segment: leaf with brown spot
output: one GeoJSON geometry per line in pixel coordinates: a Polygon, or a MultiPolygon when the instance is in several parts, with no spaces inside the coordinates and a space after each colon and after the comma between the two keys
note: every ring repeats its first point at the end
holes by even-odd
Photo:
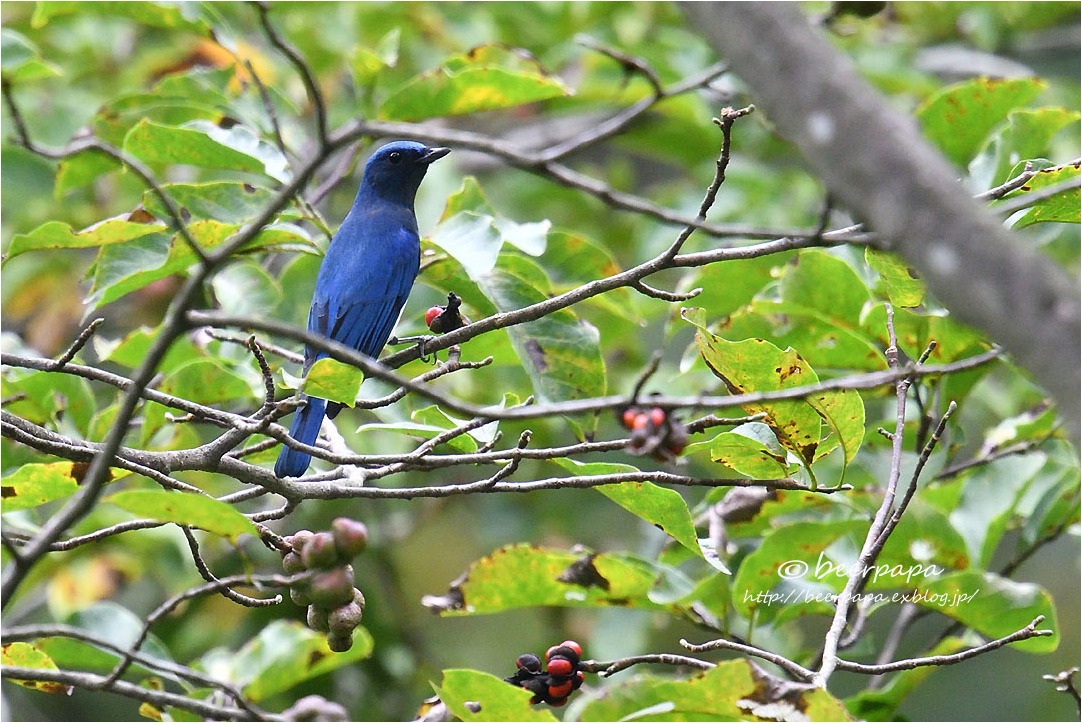
{"type": "Polygon", "coordinates": [[[37,463],[24,465],[8,476],[4,478],[4,491],[0,508],[5,513],[34,507],[70,496],[78,490],[78,481],[82,476],[75,471],[76,465],[84,465],[87,463],[57,462],[43,464],[37,463]]]}
{"type": "Polygon", "coordinates": [[[610,589],[610,585],[608,581],[597,569],[594,564],[597,553],[591,553],[570,564],[556,579],[560,582],[577,585],[584,587],[597,587],[606,591],[610,589]]]}
{"type": "Polygon", "coordinates": [[[649,596],[661,572],[651,563],[628,555],[598,553],[589,558],[596,575],[608,582],[607,589],[597,585],[583,586],[580,581],[572,583],[560,579],[570,568],[583,559],[583,553],[520,544],[503,547],[475,561],[451,586],[448,595],[426,597],[426,607],[445,615],[488,614],[519,608],[540,606],[589,607],[624,605],[628,607],[682,614],[687,608],[677,603],[663,605],[652,601],[649,596]]]}
{"type": "MultiPolygon", "coordinates": [[[[0,657],[5,665],[15,667],[32,668],[50,671],[59,671],[58,667],[50,657],[33,645],[25,642],[17,642],[3,645],[0,649],[0,657]]],[[[73,690],[72,686],[57,682],[37,680],[21,680],[13,679],[12,682],[24,687],[48,693],[70,695],[73,690]]]]}

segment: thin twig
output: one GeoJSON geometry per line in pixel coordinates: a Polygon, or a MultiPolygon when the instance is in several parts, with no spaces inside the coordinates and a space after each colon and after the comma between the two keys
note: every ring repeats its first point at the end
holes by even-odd
{"type": "MultiPolygon", "coordinates": [[[[190,526],[180,525],[187,542],[195,565],[202,578],[209,583],[217,583],[219,579],[212,573],[207,564],[200,554],[199,545],[190,526]]],[[[276,596],[268,599],[251,597],[237,592],[229,587],[223,587],[219,591],[224,597],[245,607],[265,607],[279,604],[282,600],[281,596],[276,596]]]]}
{"type": "MultiPolygon", "coordinates": [[[[891,464],[883,499],[868,531],[854,570],[836,601],[836,609],[829,629],[824,639],[821,665],[811,681],[818,687],[825,688],[827,682],[836,668],[839,660],[837,652],[857,590],[863,586],[881,548],[880,537],[888,522],[888,516],[893,506],[901,471],[906,404],[912,377],[903,377],[896,381],[896,420],[892,443],[891,464]]],[[[895,370],[901,367],[893,317],[893,308],[888,304],[886,308],[889,343],[885,353],[890,368],[895,370]]]]}
{"type": "Polygon", "coordinates": [[[60,370],[73,359],[76,354],[82,349],[96,331],[99,326],[106,320],[102,317],[98,317],[91,321],[68,348],[55,362],[53,368],[55,370],[60,370]]]}
{"type": "Polygon", "coordinates": [[[271,715],[251,704],[237,687],[185,666],[163,659],[128,650],[112,641],[94,635],[86,630],[63,624],[47,624],[45,625],[28,625],[3,629],[3,635],[5,642],[34,641],[43,638],[58,637],[69,638],[87,643],[103,650],[122,656],[127,652],[131,654],[133,663],[152,671],[156,671],[188,681],[202,687],[218,689],[235,701],[237,705],[250,713],[254,720],[269,720],[271,715]]]}
{"type": "Polygon", "coordinates": [[[931,656],[907,659],[879,665],[873,665],[838,659],[836,663],[836,669],[870,675],[881,675],[885,673],[914,669],[919,667],[952,665],[973,658],[1011,643],[1035,637],[1049,636],[1055,633],[1051,630],[1037,628],[1044,620],[1044,615],[1039,615],[1025,627],[1011,634],[984,644],[955,654],[931,656]]]}
{"type": "Polygon", "coordinates": [[[795,678],[804,681],[813,680],[814,672],[783,656],[757,647],[724,639],[718,639],[700,644],[693,644],[682,638],[679,643],[693,653],[721,649],[731,650],[762,659],[772,663],[783,669],[795,678]]]}
{"type": "MultiPolygon", "coordinates": [[[[264,585],[280,587],[288,587],[311,576],[311,570],[294,576],[268,575],[255,576],[247,575],[237,575],[219,579],[188,589],[166,600],[147,616],[140,633],[110,674],[102,681],[101,687],[111,687],[133,662],[133,655],[145,641],[154,623],[177,608],[180,604],[188,600],[205,595],[219,593],[236,585],[264,585]]],[[[275,604],[281,601],[281,596],[277,594],[275,604]]]]}
{"type": "Polygon", "coordinates": [[[271,716],[265,716],[244,708],[215,704],[183,694],[157,690],[121,680],[109,681],[106,676],[87,672],[2,665],[0,669],[0,677],[13,680],[49,682],[90,690],[104,690],[160,708],[170,706],[196,714],[210,720],[270,720],[271,716]]]}
{"type": "Polygon", "coordinates": [[[636,665],[645,664],[652,664],[682,667],[689,667],[701,670],[709,670],[717,667],[715,663],[681,655],[664,653],[632,656],[608,662],[589,660],[581,661],[580,666],[583,671],[598,674],[602,677],[608,677],[636,665]]]}
{"type": "Polygon", "coordinates": [[[300,76],[316,115],[318,138],[321,153],[326,149],[328,142],[328,125],[326,108],[322,93],[308,63],[292,45],[284,39],[270,21],[269,15],[270,7],[268,3],[259,0],[254,3],[257,9],[261,26],[268,39],[289,61],[300,76]]]}
{"type": "Polygon", "coordinates": [[[670,262],[675,258],[687,240],[698,227],[697,224],[706,220],[706,215],[715,202],[717,194],[725,179],[726,170],[731,158],[731,133],[732,127],[736,120],[753,112],[755,107],[751,105],[744,108],[736,110],[728,108],[722,110],[719,117],[712,120],[721,129],[723,138],[721,151],[715,162],[715,175],[699,207],[695,220],[695,224],[689,224],[678,234],[677,238],[662,255],[661,257],[670,262]]]}

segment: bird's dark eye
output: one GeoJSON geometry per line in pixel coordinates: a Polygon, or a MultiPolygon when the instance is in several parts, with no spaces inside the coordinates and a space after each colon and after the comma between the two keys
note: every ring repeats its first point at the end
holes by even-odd
{"type": "Polygon", "coordinates": [[[402,159],[402,155],[399,151],[395,151],[389,154],[388,159],[392,164],[398,164],[402,159]]]}

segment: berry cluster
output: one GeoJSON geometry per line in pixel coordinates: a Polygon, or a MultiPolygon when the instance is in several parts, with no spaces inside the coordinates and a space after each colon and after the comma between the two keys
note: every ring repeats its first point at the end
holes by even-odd
{"type": "Polygon", "coordinates": [[[504,681],[526,689],[533,693],[532,704],[545,702],[552,706],[557,707],[565,705],[570,694],[581,686],[584,680],[584,672],[580,669],[581,647],[576,641],[568,640],[560,644],[549,648],[543,656],[548,670],[542,669],[542,661],[533,653],[524,653],[516,659],[517,671],[504,681]]]}
{"type": "Polygon", "coordinates": [[[307,623],[312,629],[327,633],[328,647],[335,652],[345,652],[353,646],[353,631],[360,623],[364,612],[365,600],[362,592],[354,587],[354,572],[350,561],[367,546],[367,529],[363,523],[344,517],[333,520],[330,532],[299,531],[284,539],[292,550],[283,554],[283,568],[289,575],[311,570],[315,573],[306,580],[290,588],[290,597],[296,605],[307,606],[307,623]]]}
{"type": "Polygon", "coordinates": [[[438,334],[446,334],[470,323],[470,320],[460,312],[461,300],[454,292],[448,292],[448,302],[446,306],[433,306],[426,311],[425,318],[426,324],[431,331],[438,334]]]}
{"type": "Polygon", "coordinates": [[[680,421],[660,407],[645,407],[629,406],[619,416],[620,423],[632,432],[626,449],[633,454],[640,455],[650,454],[660,461],[670,461],[684,450],[688,442],[687,430],[680,421]]]}

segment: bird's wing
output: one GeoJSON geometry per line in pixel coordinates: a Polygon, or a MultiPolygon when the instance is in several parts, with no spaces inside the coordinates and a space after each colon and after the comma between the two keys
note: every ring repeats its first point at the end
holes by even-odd
{"type": "MultiPolygon", "coordinates": [[[[419,260],[416,236],[407,229],[401,229],[396,233],[384,234],[378,243],[339,247],[348,253],[332,255],[330,250],[324,264],[329,266],[329,272],[318,281],[309,318],[309,329],[373,357],[379,354],[391,333],[416,277],[419,260]]],[[[325,355],[313,349],[306,349],[306,361],[308,365],[325,355]]]]}

